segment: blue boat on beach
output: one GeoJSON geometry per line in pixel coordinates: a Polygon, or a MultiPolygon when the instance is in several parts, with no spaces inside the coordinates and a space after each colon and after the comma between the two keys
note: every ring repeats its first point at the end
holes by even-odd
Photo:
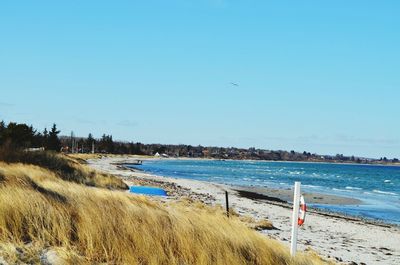
{"type": "Polygon", "coordinates": [[[131,194],[132,193],[145,195],[154,196],[167,196],[167,194],[165,190],[160,188],[147,186],[130,186],[129,190],[131,194]]]}

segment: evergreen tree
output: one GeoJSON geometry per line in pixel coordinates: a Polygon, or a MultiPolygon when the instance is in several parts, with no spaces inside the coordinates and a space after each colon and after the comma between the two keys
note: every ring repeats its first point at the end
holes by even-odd
{"type": "Polygon", "coordinates": [[[47,128],[45,128],[43,132],[43,136],[46,140],[49,134],[47,130],[47,128]]]}
{"type": "Polygon", "coordinates": [[[88,136],[89,137],[87,137],[85,145],[88,151],[89,150],[91,153],[93,143],[95,143],[95,140],[92,134],[90,132],[88,136]]]}
{"type": "Polygon", "coordinates": [[[4,140],[5,140],[5,136],[6,126],[3,120],[0,123],[0,145],[3,144],[4,140]]]}
{"type": "Polygon", "coordinates": [[[101,152],[108,153],[114,153],[114,143],[112,137],[112,135],[109,135],[103,134],[102,138],[100,140],[99,145],[99,149],[101,152]]]}
{"type": "Polygon", "coordinates": [[[49,150],[60,151],[61,147],[61,143],[58,137],[58,134],[61,132],[56,128],[56,124],[53,124],[53,125],[50,132],[49,132],[46,143],[46,148],[49,150]]]}
{"type": "Polygon", "coordinates": [[[34,142],[34,137],[36,133],[32,126],[29,126],[25,124],[20,124],[12,122],[10,122],[5,130],[3,134],[4,140],[8,140],[11,141],[12,146],[16,147],[17,148],[26,148],[31,147],[34,142]]]}

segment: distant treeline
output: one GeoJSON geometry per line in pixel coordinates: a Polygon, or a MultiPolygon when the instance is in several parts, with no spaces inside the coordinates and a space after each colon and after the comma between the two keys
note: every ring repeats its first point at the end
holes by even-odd
{"type": "Polygon", "coordinates": [[[55,123],[49,131],[46,128],[41,132],[28,125],[10,122],[7,126],[4,122],[0,122],[0,146],[5,144],[20,148],[28,149],[31,148],[42,148],[49,150],[68,152],[72,152],[89,153],[93,151],[97,153],[127,154],[146,155],[156,155],[174,157],[208,158],[223,159],[243,159],[262,160],[285,161],[315,161],[361,163],[399,163],[398,158],[389,159],[385,157],[377,159],[364,158],[339,154],[333,156],[329,155],[319,155],[314,153],[276,150],[278,151],[250,148],[247,149],[231,147],[210,147],[186,145],[146,144],[138,142],[130,142],[114,141],[112,135],[103,134],[101,138],[96,138],[91,134],[85,137],[63,136],[58,136],[59,132],[55,123]]]}
{"type": "Polygon", "coordinates": [[[28,125],[19,123],[11,122],[7,125],[2,120],[0,123],[0,145],[2,146],[6,145],[16,149],[19,148],[27,149],[35,147],[39,148],[42,147],[47,150],[60,151],[61,147],[61,142],[58,136],[60,132],[59,129],[58,131],[55,123],[52,127],[49,132],[46,127],[42,132],[35,130],[32,125],[28,126],[28,125]]]}

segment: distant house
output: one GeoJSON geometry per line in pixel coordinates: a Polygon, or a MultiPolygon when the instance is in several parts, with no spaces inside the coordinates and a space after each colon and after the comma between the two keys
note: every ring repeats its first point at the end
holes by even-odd
{"type": "Polygon", "coordinates": [[[158,152],[153,156],[157,157],[160,157],[160,154],[158,152]]]}

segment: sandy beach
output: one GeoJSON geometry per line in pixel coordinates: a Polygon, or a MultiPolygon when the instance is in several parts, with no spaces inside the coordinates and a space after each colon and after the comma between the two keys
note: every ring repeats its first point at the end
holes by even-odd
{"type": "MultiPolygon", "coordinates": [[[[291,215],[291,206],[285,202],[291,199],[291,191],[250,187],[236,187],[200,181],[165,177],[147,174],[139,171],[124,168],[120,164],[132,162],[138,158],[130,156],[124,157],[105,157],[101,159],[87,159],[88,165],[100,171],[120,176],[128,185],[144,185],[159,186],[165,188],[169,195],[167,200],[173,200],[185,196],[212,205],[225,203],[225,189],[229,194],[230,204],[239,215],[250,216],[258,220],[269,219],[277,229],[259,231],[267,236],[278,240],[288,245],[290,241],[291,215]]],[[[352,217],[312,210],[307,213],[305,226],[300,227],[298,249],[303,250],[311,248],[323,257],[334,260],[342,264],[380,264],[391,265],[400,264],[400,228],[397,226],[371,222],[352,217]]],[[[305,194],[306,200],[311,203],[340,204],[360,204],[360,200],[323,194],[305,194]]]]}

